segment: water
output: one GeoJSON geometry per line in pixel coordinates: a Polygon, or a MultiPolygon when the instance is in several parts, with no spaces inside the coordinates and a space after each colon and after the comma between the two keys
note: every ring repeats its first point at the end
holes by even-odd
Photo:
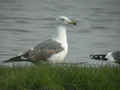
{"type": "Polygon", "coordinates": [[[85,61],[90,62],[92,61],[88,58],[89,54],[98,53],[105,53],[110,50],[115,50],[120,49],[120,1],[118,0],[0,0],[0,61],[2,61],[14,56],[19,53],[25,51],[39,43],[51,37],[56,32],[55,27],[57,25],[55,22],[55,18],[61,15],[69,16],[76,19],[78,21],[78,25],[75,27],[70,28],[67,32],[68,36],[69,49],[69,53],[65,60],[68,62],[80,62],[85,61]]]}

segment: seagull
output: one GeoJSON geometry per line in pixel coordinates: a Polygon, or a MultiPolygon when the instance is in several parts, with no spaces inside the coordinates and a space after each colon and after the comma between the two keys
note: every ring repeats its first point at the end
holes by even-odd
{"type": "Polygon", "coordinates": [[[100,60],[114,62],[120,64],[120,51],[118,50],[116,51],[111,51],[106,54],[102,54],[90,55],[90,57],[91,59],[100,60]]]}
{"type": "Polygon", "coordinates": [[[53,63],[60,63],[64,61],[64,59],[66,56],[68,52],[68,45],[67,40],[66,29],[66,25],[70,24],[71,25],[75,25],[77,24],[76,21],[73,20],[65,16],[61,16],[56,19],[57,20],[62,24],[58,26],[57,29],[58,33],[57,31],[57,37],[46,40],[41,43],[40,43],[33,48],[30,49],[20,55],[16,56],[4,61],[5,63],[10,62],[26,61],[34,63],[37,63],[41,61],[47,61],[53,63]]]}

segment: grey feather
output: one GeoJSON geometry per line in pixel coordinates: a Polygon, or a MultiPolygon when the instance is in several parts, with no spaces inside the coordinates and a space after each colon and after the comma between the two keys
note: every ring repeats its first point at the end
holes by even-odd
{"type": "Polygon", "coordinates": [[[12,62],[23,61],[27,61],[35,63],[41,61],[45,60],[43,61],[45,61],[51,56],[54,54],[61,52],[61,51],[65,49],[60,45],[62,44],[54,40],[50,39],[48,40],[47,40],[39,44],[32,49],[30,49],[26,52],[19,56],[13,57],[3,62],[12,62]]]}
{"type": "Polygon", "coordinates": [[[36,46],[35,46],[33,50],[29,50],[23,55],[21,56],[23,56],[32,62],[35,62],[43,60],[47,60],[51,55],[61,52],[63,49],[64,51],[64,49],[59,42],[55,41],[55,40],[50,39],[48,40],[47,40],[41,43],[36,46]]]}
{"type": "Polygon", "coordinates": [[[120,51],[116,51],[112,52],[112,55],[116,62],[120,62],[120,51]]]}

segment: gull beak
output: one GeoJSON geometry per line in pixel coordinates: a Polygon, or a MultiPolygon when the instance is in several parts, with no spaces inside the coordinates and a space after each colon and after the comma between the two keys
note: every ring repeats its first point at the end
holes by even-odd
{"type": "Polygon", "coordinates": [[[67,23],[70,24],[77,25],[77,22],[73,20],[72,20],[69,22],[67,23]]]}

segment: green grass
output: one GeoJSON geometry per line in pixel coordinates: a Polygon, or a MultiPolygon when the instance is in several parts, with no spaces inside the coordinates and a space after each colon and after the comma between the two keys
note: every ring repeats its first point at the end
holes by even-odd
{"type": "Polygon", "coordinates": [[[110,67],[106,66],[102,67],[80,67],[68,65],[62,66],[46,64],[41,64],[37,66],[25,67],[19,67],[7,68],[9,67],[4,68],[0,68],[0,90],[120,90],[120,67],[110,67]]]}

